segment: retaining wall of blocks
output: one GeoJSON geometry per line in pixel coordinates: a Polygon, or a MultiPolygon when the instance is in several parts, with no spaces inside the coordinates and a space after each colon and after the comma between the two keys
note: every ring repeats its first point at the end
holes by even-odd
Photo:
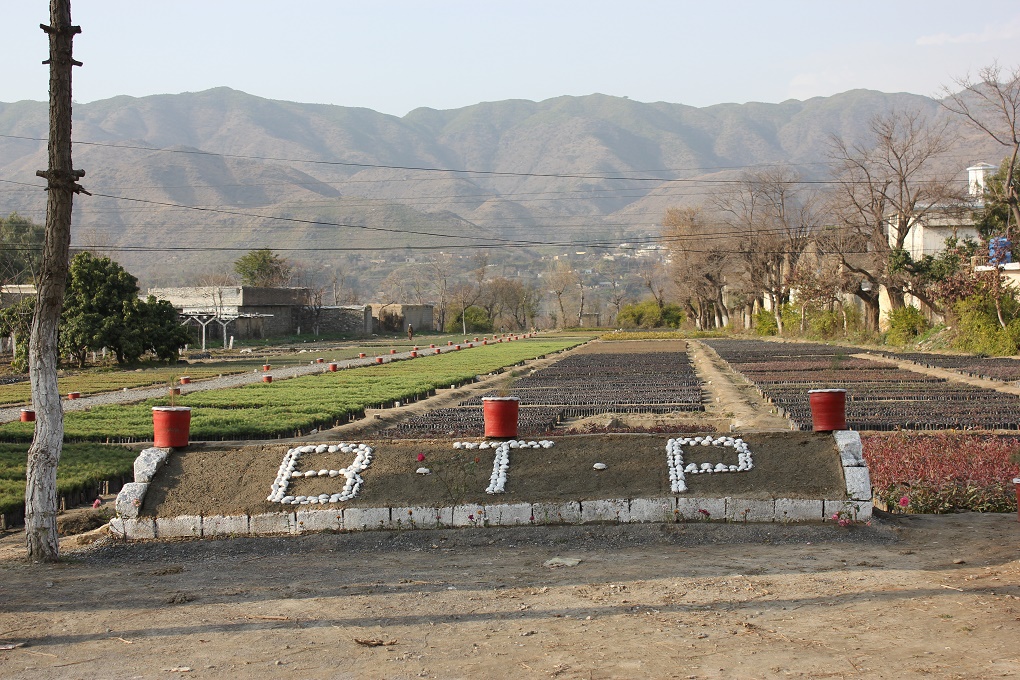
{"type": "MultiPolygon", "coordinates": [[[[616,499],[530,503],[500,503],[446,507],[341,507],[250,515],[154,517],[137,516],[147,483],[127,484],[117,500],[118,517],[110,522],[111,535],[130,540],[191,537],[298,534],[328,531],[397,530],[402,529],[606,523],[638,523],[707,521],[722,520],[732,522],[831,522],[834,513],[848,513],[858,521],[870,520],[873,508],[869,473],[862,455],[861,439],[856,431],[839,431],[834,437],[842,462],[847,493],[847,499],[745,499],[737,497],[699,497],[683,494],[652,498],[616,499]]],[[[149,460],[160,455],[148,450],[141,455],[149,460]]],[[[151,473],[147,464],[143,476],[151,473]]]]}

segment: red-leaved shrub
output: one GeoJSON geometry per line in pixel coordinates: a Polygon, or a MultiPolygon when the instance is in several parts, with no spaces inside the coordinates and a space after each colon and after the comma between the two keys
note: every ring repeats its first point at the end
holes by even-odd
{"type": "Polygon", "coordinates": [[[1012,479],[1020,476],[1020,466],[1013,462],[1020,447],[1020,440],[1014,438],[946,433],[917,435],[898,433],[893,435],[873,435],[862,437],[865,458],[868,463],[874,495],[891,507],[903,507],[912,513],[943,513],[961,510],[984,512],[1005,512],[1018,510],[1012,479]],[[905,505],[900,502],[904,497],[909,501],[905,505]]]}

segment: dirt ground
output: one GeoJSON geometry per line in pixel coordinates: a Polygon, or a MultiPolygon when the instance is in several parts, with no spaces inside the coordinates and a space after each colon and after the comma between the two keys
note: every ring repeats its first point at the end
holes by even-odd
{"type": "MultiPolygon", "coordinates": [[[[870,526],[700,523],[393,531],[125,544],[103,537],[103,531],[62,539],[63,562],[52,565],[26,564],[19,530],[0,535],[0,678],[991,678],[1020,676],[1020,525],[1015,514],[887,515],[879,513],[870,526]],[[549,566],[549,559],[564,558],[568,566],[549,566]]],[[[223,446],[197,447],[165,469],[196,485],[188,494],[215,499],[203,510],[259,511],[285,448],[293,443],[251,444],[225,454],[223,446]],[[213,480],[208,464],[232,466],[231,484],[213,480]],[[252,507],[246,485],[261,489],[252,507]]],[[[638,457],[663,457],[665,436],[559,437],[554,448],[534,453],[555,456],[534,466],[511,464],[507,496],[514,494],[515,475],[545,469],[548,488],[518,475],[516,482],[550,494],[554,483],[575,493],[600,495],[605,480],[590,472],[590,462],[598,457],[634,485],[632,491],[650,492],[663,484],[661,476],[636,474],[619,453],[621,441],[638,457]]],[[[769,456],[769,434],[790,428],[746,383],[729,373],[709,351],[695,346],[694,364],[707,385],[705,430],[745,432],[761,474],[795,474],[797,457],[769,456]]],[[[434,478],[406,478],[416,452],[426,453],[426,464],[452,454],[448,442],[388,442],[379,432],[400,417],[401,408],[308,439],[379,442],[379,456],[366,473],[362,502],[402,493],[405,500],[442,496],[434,478]]],[[[670,415],[607,417],[616,423],[670,426],[670,415]]],[[[441,391],[436,400],[411,405],[404,412],[459,400],[472,388],[441,391]]],[[[146,501],[172,512],[174,484],[146,501]]],[[[492,452],[470,472],[487,478],[492,452]]],[[[794,433],[825,459],[812,435],[794,433]]],[[[694,485],[721,483],[714,476],[691,478],[694,485]]]]}
{"type": "Polygon", "coordinates": [[[148,678],[152,677],[263,678],[767,678],[1014,677],[1020,674],[1020,526],[1013,515],[962,514],[945,516],[894,516],[867,527],[695,524],[408,531],[129,544],[102,541],[74,552],[67,541],[65,563],[32,566],[13,556],[1,561],[0,646],[23,645],[0,653],[0,673],[5,678],[148,678]],[[543,566],[554,557],[579,559],[575,567],[543,566]]]}

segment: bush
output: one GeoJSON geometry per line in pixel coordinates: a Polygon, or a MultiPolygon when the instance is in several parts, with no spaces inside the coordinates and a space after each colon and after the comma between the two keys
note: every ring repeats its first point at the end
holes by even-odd
{"type": "MultiPolygon", "coordinates": [[[[953,348],[964,352],[994,356],[1007,356],[1016,354],[1020,337],[1020,325],[1014,319],[1005,330],[999,324],[993,300],[984,295],[974,295],[958,302],[953,308],[957,318],[955,325],[956,331],[952,344],[953,348]]],[[[1012,318],[1017,304],[1006,299],[1003,305],[1006,316],[1012,318]]]]}
{"type": "Polygon", "coordinates": [[[664,327],[677,328],[686,320],[686,316],[682,309],[679,305],[668,303],[660,307],[655,299],[649,299],[641,302],[621,307],[616,322],[623,328],[660,328],[664,327]]]}
{"type": "Polygon", "coordinates": [[[865,458],[869,466],[874,496],[888,505],[919,513],[945,513],[961,510],[984,512],[1008,512],[1018,510],[1012,479],[1020,475],[1020,466],[1011,461],[1020,448],[1020,440],[1004,437],[945,434],[919,435],[870,436],[863,438],[865,458]],[[900,503],[904,497],[907,501],[905,506],[900,503]]]}
{"type": "Polygon", "coordinates": [[[886,338],[888,343],[901,346],[908,344],[930,328],[931,324],[919,309],[912,306],[906,306],[899,309],[890,310],[887,314],[889,328],[886,338]]]}
{"type": "Polygon", "coordinates": [[[477,306],[469,306],[462,314],[458,314],[447,321],[445,331],[448,333],[461,333],[466,328],[466,332],[478,332],[487,333],[493,331],[493,323],[485,309],[477,306]],[[465,319],[462,323],[462,317],[465,319]]]}

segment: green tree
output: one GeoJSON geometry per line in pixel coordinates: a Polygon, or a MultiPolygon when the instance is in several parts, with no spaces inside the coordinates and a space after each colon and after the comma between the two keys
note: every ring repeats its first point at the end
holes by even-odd
{"type": "Polygon", "coordinates": [[[45,228],[15,213],[5,218],[0,218],[0,285],[26,283],[33,280],[41,262],[45,228]]]}
{"type": "Polygon", "coordinates": [[[287,283],[290,279],[292,268],[291,263],[268,249],[251,250],[234,263],[234,270],[240,277],[244,285],[263,287],[281,286],[287,283]]]}
{"type": "Polygon", "coordinates": [[[28,349],[31,325],[35,302],[34,298],[25,298],[6,308],[0,310],[0,336],[6,337],[12,336],[14,340],[13,358],[11,365],[17,371],[25,373],[28,369],[28,349]]]}
{"type": "Polygon", "coordinates": [[[127,360],[135,361],[146,351],[150,352],[161,361],[169,363],[176,361],[181,348],[194,341],[191,330],[180,323],[177,312],[170,302],[158,299],[151,295],[145,300],[136,300],[127,317],[125,325],[134,330],[131,336],[134,342],[131,347],[132,353],[127,360]]]}
{"type": "Polygon", "coordinates": [[[1009,194],[1020,194],[1020,161],[1017,162],[1011,173],[1009,169],[1009,158],[1006,158],[995,173],[986,178],[983,199],[980,210],[974,215],[975,223],[982,238],[986,241],[997,236],[1006,236],[1016,242],[1017,226],[1014,222],[1008,200],[1009,194]],[[1007,188],[1007,182],[1012,182],[1012,189],[1007,188]]]}
{"type": "Polygon", "coordinates": [[[125,349],[133,355],[133,345],[138,343],[135,329],[124,324],[137,301],[138,290],[137,279],[107,257],[98,258],[86,251],[74,256],[71,262],[61,319],[59,344],[62,352],[80,367],[85,367],[88,353],[105,347],[114,351],[120,364],[129,361],[125,349]]]}
{"type": "Polygon", "coordinates": [[[467,332],[491,332],[493,328],[492,320],[488,316],[487,312],[482,307],[476,306],[469,306],[462,314],[458,314],[456,317],[448,319],[445,331],[451,333],[456,333],[465,329],[465,327],[467,332]]]}

